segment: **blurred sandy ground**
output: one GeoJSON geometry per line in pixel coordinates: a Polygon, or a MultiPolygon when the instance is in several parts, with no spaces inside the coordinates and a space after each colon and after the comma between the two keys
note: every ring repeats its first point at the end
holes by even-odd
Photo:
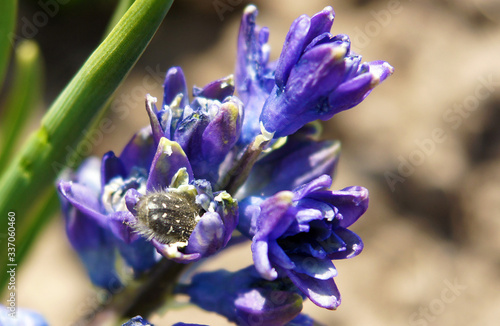
{"type": "MultiPolygon", "coordinates": [[[[310,15],[331,4],[337,14],[332,32],[350,34],[354,48],[361,53],[366,61],[384,59],[395,67],[395,74],[377,89],[357,108],[340,114],[324,125],[325,137],[341,139],[343,151],[334,186],[339,189],[351,185],[364,185],[371,193],[370,209],[353,228],[365,241],[365,251],[355,259],[336,262],[340,275],[335,279],[344,299],[338,311],[325,311],[306,301],[304,311],[326,325],[484,325],[497,325],[500,318],[500,128],[500,59],[500,3],[494,0],[454,1],[401,0],[313,1],[255,1],[260,11],[258,24],[271,27],[272,58],[277,58],[287,31],[292,21],[302,13],[310,15]]],[[[116,122],[116,130],[94,149],[98,156],[111,149],[118,153],[136,129],[148,123],[142,104],[145,92],[161,98],[161,86],[149,77],[161,78],[171,65],[182,65],[189,84],[203,85],[211,80],[233,73],[239,17],[246,3],[241,1],[219,16],[212,1],[178,0],[149,48],[117,94],[111,119],[116,122]]],[[[41,311],[52,325],[69,325],[95,302],[96,296],[79,262],[69,246],[59,219],[55,219],[46,230],[19,275],[19,305],[41,311]]],[[[75,52],[71,44],[59,44],[59,50],[47,55],[49,84],[47,101],[56,94],[87,55],[84,50],[62,61],[61,55],[75,52]]],[[[231,325],[223,318],[192,307],[151,318],[156,325],[170,325],[179,321],[217,325],[231,325]]],[[[249,245],[227,251],[200,267],[205,270],[224,268],[235,270],[251,264],[249,245]]],[[[49,24],[51,34],[39,32],[42,48],[49,48],[50,40],[63,31],[49,24]]],[[[100,29],[90,24],[80,27],[83,31],[100,29]]],[[[95,46],[91,41],[87,51],[95,46]]]]}

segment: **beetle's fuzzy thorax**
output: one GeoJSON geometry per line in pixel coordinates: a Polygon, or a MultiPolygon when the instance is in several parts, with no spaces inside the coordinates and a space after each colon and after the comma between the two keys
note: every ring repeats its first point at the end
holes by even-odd
{"type": "Polygon", "coordinates": [[[195,202],[195,198],[190,194],[178,191],[160,191],[147,194],[141,197],[135,207],[137,213],[136,218],[136,222],[131,226],[136,232],[150,240],[154,239],[163,244],[168,244],[180,242],[184,242],[187,244],[189,238],[201,216],[204,210],[195,202]]]}

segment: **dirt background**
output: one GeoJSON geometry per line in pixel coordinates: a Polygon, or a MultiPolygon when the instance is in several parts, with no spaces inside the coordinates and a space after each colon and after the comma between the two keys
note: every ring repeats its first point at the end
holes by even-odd
{"type": "MultiPolygon", "coordinates": [[[[368,61],[383,59],[395,66],[395,73],[355,109],[340,114],[324,125],[325,137],[341,139],[343,150],[334,185],[336,189],[360,184],[370,189],[370,209],[353,228],[365,241],[365,251],[355,259],[335,262],[340,274],[336,279],[344,300],[337,311],[323,310],[306,301],[304,311],[325,325],[345,326],[352,325],[469,325],[495,326],[500,318],[500,138],[500,2],[493,0],[407,0],[307,1],[254,1],[259,9],[258,23],[271,29],[272,58],[277,59],[290,23],[301,14],[312,15],[327,5],[332,5],[337,15],[331,32],[350,34],[355,49],[368,61]]],[[[118,153],[135,131],[148,123],[142,102],[146,92],[161,98],[161,80],[169,66],[180,65],[184,69],[189,85],[200,85],[233,72],[239,19],[247,0],[177,0],[150,46],[118,92],[110,116],[117,128],[93,149],[97,156],[111,149],[118,153]]],[[[96,294],[65,236],[61,220],[58,216],[46,228],[18,275],[18,304],[43,313],[51,325],[69,325],[95,304],[96,294]]],[[[70,1],[33,36],[41,45],[46,66],[45,104],[49,104],[99,42],[114,3],[90,1],[70,1]]],[[[225,319],[193,307],[182,310],[159,314],[149,320],[157,325],[171,325],[178,321],[216,325],[230,325],[225,319]]],[[[249,244],[227,251],[199,267],[204,270],[224,268],[236,270],[251,263],[249,244]]],[[[21,5],[19,26],[42,9],[36,1],[23,0],[21,5]]]]}

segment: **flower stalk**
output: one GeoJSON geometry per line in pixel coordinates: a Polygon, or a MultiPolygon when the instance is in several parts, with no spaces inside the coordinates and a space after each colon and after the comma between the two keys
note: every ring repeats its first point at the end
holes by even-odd
{"type": "Polygon", "coordinates": [[[254,165],[257,161],[260,155],[272,139],[274,135],[264,132],[256,137],[253,142],[248,145],[241,157],[226,174],[222,179],[217,189],[224,189],[232,195],[236,194],[241,185],[246,181],[254,165]]]}
{"type": "Polygon", "coordinates": [[[108,325],[117,325],[122,323],[126,320],[138,315],[148,318],[151,314],[163,305],[174,295],[174,287],[181,273],[191,265],[187,264],[182,264],[166,259],[162,259],[152,270],[138,280],[133,281],[133,283],[129,284],[117,295],[110,293],[104,296],[103,302],[99,305],[90,313],[84,316],[74,324],[78,325],[99,326],[108,325]]]}

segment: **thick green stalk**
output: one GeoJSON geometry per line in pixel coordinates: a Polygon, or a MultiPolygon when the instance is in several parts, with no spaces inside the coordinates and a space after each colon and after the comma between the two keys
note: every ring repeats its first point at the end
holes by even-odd
{"type": "Polygon", "coordinates": [[[5,73],[9,62],[10,54],[13,44],[12,44],[15,26],[16,17],[17,13],[17,0],[1,0],[0,3],[0,90],[2,87],[5,73]]]}
{"type": "MultiPolygon", "coordinates": [[[[78,147],[71,148],[80,140],[93,119],[134,65],[146,47],[164,18],[174,0],[136,0],[120,21],[87,61],[55,101],[41,122],[40,128],[30,136],[27,142],[0,179],[0,224],[3,230],[7,223],[8,212],[15,212],[17,225],[23,224],[28,210],[37,197],[52,186],[56,176],[61,169],[71,164],[77,156],[84,156],[86,151],[78,147]]],[[[0,266],[6,266],[6,246],[2,245],[0,260],[0,266]]],[[[110,128],[103,124],[100,128],[110,128]]]]}

